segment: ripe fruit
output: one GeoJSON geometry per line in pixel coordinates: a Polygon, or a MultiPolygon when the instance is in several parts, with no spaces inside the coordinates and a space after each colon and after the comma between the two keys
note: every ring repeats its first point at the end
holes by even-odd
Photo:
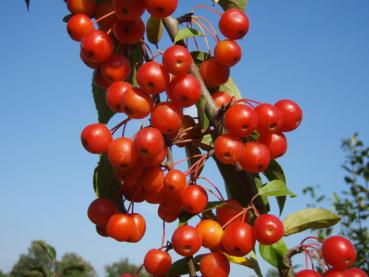
{"type": "Polygon", "coordinates": [[[287,140],[284,134],[283,133],[279,133],[269,134],[261,133],[259,140],[262,143],[268,147],[270,155],[270,159],[273,160],[284,155],[286,153],[287,149],[287,140]]]}
{"type": "Polygon", "coordinates": [[[109,16],[102,19],[101,18],[106,15],[114,11],[112,0],[108,0],[100,3],[97,5],[94,16],[97,21],[98,19],[97,23],[100,29],[106,32],[109,30],[118,19],[116,15],[117,14],[112,14],[109,16]]]}
{"type": "MultiPolygon", "coordinates": [[[[96,63],[89,61],[87,57],[85,57],[83,52],[81,50],[80,52],[80,57],[81,59],[84,63],[86,65],[90,68],[93,69],[98,69],[100,67],[101,63],[96,63]]],[[[110,85],[102,78],[102,77],[100,72],[99,74],[99,78],[102,80],[98,80],[98,83],[103,83],[98,86],[102,87],[110,85]]],[[[101,71],[99,70],[95,70],[99,72],[101,71]]],[[[94,72],[94,78],[96,74],[94,72]]],[[[95,82],[96,85],[96,81],[94,80],[95,82]]]]}
{"type": "Polygon", "coordinates": [[[138,152],[140,159],[151,159],[158,155],[162,152],[164,147],[165,147],[164,138],[159,130],[155,128],[150,127],[146,127],[146,128],[141,129],[136,135],[134,139],[135,146],[138,152]]]}
{"type": "Polygon", "coordinates": [[[173,234],[172,239],[172,245],[174,249],[179,255],[187,257],[193,256],[201,247],[202,242],[202,238],[198,232],[194,227],[186,225],[185,225],[178,227],[173,234]]]}
{"type": "Polygon", "coordinates": [[[203,277],[227,277],[229,276],[230,268],[230,264],[228,260],[223,254],[215,252],[208,254],[201,257],[200,264],[200,270],[202,274],[203,277]]]}
{"type": "Polygon", "coordinates": [[[196,226],[197,231],[198,231],[202,238],[202,246],[209,249],[213,249],[217,248],[220,244],[223,236],[223,230],[220,224],[214,220],[206,219],[206,220],[199,221],[201,222],[196,226]]]}
{"type": "Polygon", "coordinates": [[[128,241],[134,233],[135,231],[135,222],[133,218],[129,215],[120,213],[118,213],[112,216],[111,216],[108,222],[106,227],[108,235],[116,240],[121,242],[126,241],[128,241]]]}
{"type": "Polygon", "coordinates": [[[96,6],[96,0],[67,0],[67,7],[69,11],[73,14],[84,14],[90,17],[92,17],[94,13],[96,6]]]}
{"type": "Polygon", "coordinates": [[[241,48],[238,43],[232,40],[227,39],[220,42],[215,46],[214,53],[214,58],[217,63],[224,66],[231,67],[238,63],[241,60],[242,52],[241,48]]]}
{"type": "Polygon", "coordinates": [[[283,122],[281,127],[281,131],[285,132],[289,132],[296,129],[300,124],[302,120],[303,114],[302,109],[294,102],[290,100],[279,100],[275,105],[280,112],[282,113],[283,122]]]}
{"type": "Polygon", "coordinates": [[[135,228],[132,229],[134,230],[128,241],[133,243],[138,242],[142,239],[145,233],[146,229],[146,222],[143,216],[139,214],[135,213],[131,214],[130,215],[134,222],[135,228]]]}
{"type": "Polygon", "coordinates": [[[126,21],[118,20],[113,26],[113,33],[116,39],[125,44],[135,44],[139,42],[143,37],[145,32],[145,25],[141,18],[139,18],[135,20],[126,21]]]}
{"type": "Polygon", "coordinates": [[[235,218],[234,217],[241,213],[244,207],[237,201],[232,199],[228,199],[230,200],[225,201],[223,205],[219,207],[216,208],[216,214],[218,221],[221,225],[225,225],[229,220],[234,219],[234,221],[241,221],[243,216],[241,214],[239,217],[235,218]]]}
{"type": "Polygon", "coordinates": [[[328,238],[323,242],[322,251],[322,255],[325,261],[330,265],[338,269],[345,269],[351,266],[355,263],[356,259],[356,249],[349,240],[341,236],[332,236],[328,238]]]}
{"type": "Polygon", "coordinates": [[[136,79],[141,89],[146,93],[155,95],[160,93],[164,91],[168,86],[170,81],[170,77],[167,71],[164,66],[154,61],[150,61],[152,62],[147,62],[140,67],[136,75],[136,79]]]}
{"type": "Polygon", "coordinates": [[[229,225],[225,228],[221,244],[227,254],[239,257],[242,257],[248,254],[254,248],[255,244],[255,238],[253,233],[252,228],[249,224],[239,221],[235,221],[229,225]]]}
{"type": "Polygon", "coordinates": [[[168,191],[170,191],[174,193],[178,193],[182,191],[185,187],[187,184],[186,175],[181,171],[174,169],[173,169],[169,171],[165,177],[164,182],[164,188],[168,191]]]}
{"type": "Polygon", "coordinates": [[[171,135],[176,134],[181,127],[183,118],[183,114],[181,109],[172,102],[164,102],[155,106],[152,112],[151,117],[151,123],[153,127],[158,129],[164,134],[171,135]]]}
{"type": "Polygon", "coordinates": [[[81,50],[85,58],[89,61],[95,63],[100,63],[106,61],[112,55],[113,51],[113,44],[110,37],[104,32],[97,30],[93,30],[82,38],[81,45],[81,50]]]}
{"type": "Polygon", "coordinates": [[[140,119],[145,117],[150,114],[153,104],[151,97],[138,88],[131,88],[126,91],[121,98],[121,107],[123,111],[129,118],[136,119],[140,119]]]}
{"type": "Polygon", "coordinates": [[[217,107],[220,108],[223,106],[225,106],[232,102],[232,97],[227,92],[219,91],[214,93],[213,92],[212,97],[214,102],[217,107]]]}
{"type": "Polygon", "coordinates": [[[137,19],[141,17],[145,10],[145,5],[143,0],[113,0],[113,4],[116,16],[120,19],[123,20],[133,20],[137,19]]]}
{"type": "Polygon", "coordinates": [[[230,39],[235,40],[240,39],[246,35],[249,29],[249,20],[245,13],[240,10],[235,8],[232,8],[223,13],[219,22],[219,28],[222,34],[226,37],[230,39]]]}
{"type": "Polygon", "coordinates": [[[152,167],[145,170],[139,181],[140,183],[143,187],[145,192],[153,193],[159,193],[160,189],[162,189],[164,182],[164,173],[162,169],[158,166],[156,167],[152,167]]]}
{"type": "Polygon", "coordinates": [[[167,93],[169,97],[174,103],[180,107],[189,107],[195,104],[199,99],[201,95],[201,87],[199,82],[194,76],[190,74],[185,74],[187,75],[182,75],[174,77],[171,81],[169,85],[167,93]]]}
{"type": "Polygon", "coordinates": [[[81,41],[84,35],[88,34],[89,33],[94,30],[94,26],[89,17],[83,14],[76,14],[69,19],[67,26],[67,30],[71,38],[76,41],[81,41]]]}
{"type": "Polygon", "coordinates": [[[321,275],[317,272],[313,270],[311,270],[305,269],[307,270],[303,270],[295,274],[295,277],[320,277],[321,275]]]}
{"type": "Polygon", "coordinates": [[[181,211],[180,209],[176,210],[173,210],[163,207],[161,204],[158,209],[158,216],[163,220],[168,223],[171,223],[178,219],[179,216],[181,211]]]}
{"type": "Polygon", "coordinates": [[[176,9],[178,4],[178,0],[144,0],[146,9],[147,9],[150,14],[154,17],[159,18],[163,18],[168,16],[172,14],[176,9]]]}
{"type": "Polygon", "coordinates": [[[358,268],[352,268],[345,270],[346,275],[352,277],[368,277],[368,275],[362,270],[358,268]]]}
{"type": "Polygon", "coordinates": [[[203,62],[200,66],[200,71],[201,75],[207,87],[216,87],[221,85],[227,82],[228,79],[230,74],[230,70],[229,67],[226,67],[217,63],[214,59],[210,59],[208,60],[203,62]]]}
{"type": "Polygon", "coordinates": [[[348,276],[345,271],[339,269],[333,268],[329,269],[329,270],[325,272],[323,276],[330,277],[350,277],[352,276],[348,276]]]}
{"type": "Polygon", "coordinates": [[[270,156],[268,148],[263,144],[259,142],[248,142],[247,144],[246,142],[244,149],[244,153],[239,160],[240,164],[245,171],[252,173],[259,173],[264,171],[268,168],[270,160],[270,156]]]}
{"type": "Polygon", "coordinates": [[[98,69],[94,71],[93,77],[94,85],[100,88],[104,89],[108,88],[110,84],[103,78],[99,69],[98,69]]]}
{"type": "Polygon", "coordinates": [[[243,137],[245,138],[252,134],[255,129],[258,125],[258,117],[255,111],[249,107],[245,105],[237,104],[228,109],[226,113],[225,112],[224,122],[226,130],[232,135],[238,137],[243,137]]]}
{"type": "Polygon", "coordinates": [[[283,120],[281,112],[274,106],[270,104],[264,103],[259,105],[258,105],[255,110],[258,116],[259,121],[258,130],[261,132],[270,133],[274,133],[278,132],[281,128],[282,124],[282,120],[283,120]]]}
{"type": "Polygon", "coordinates": [[[243,154],[244,146],[241,140],[235,137],[228,135],[222,135],[216,138],[214,145],[215,153],[216,158],[220,161],[225,164],[234,164],[239,161],[239,160],[243,154]]]}
{"type": "Polygon", "coordinates": [[[106,91],[105,98],[106,103],[111,110],[119,113],[123,112],[123,110],[120,104],[121,104],[121,99],[123,95],[127,90],[132,88],[132,85],[126,82],[115,82],[110,85],[106,91]]]}
{"type": "Polygon", "coordinates": [[[91,124],[84,128],[81,134],[81,140],[83,145],[85,149],[91,153],[96,154],[102,154],[106,152],[107,151],[110,144],[113,140],[112,134],[111,133],[109,129],[103,124],[95,123],[97,124],[91,124]]]}
{"type": "Polygon", "coordinates": [[[133,141],[127,138],[116,138],[110,145],[108,149],[108,158],[110,162],[113,167],[118,168],[124,170],[132,169],[136,164],[138,157],[137,151],[134,145],[133,141]]]}
{"type": "Polygon", "coordinates": [[[167,275],[172,265],[172,260],[170,256],[167,252],[160,250],[154,249],[152,249],[146,253],[144,260],[144,266],[147,272],[155,276],[160,276],[167,275]]]}
{"type": "Polygon", "coordinates": [[[96,231],[100,236],[104,237],[108,237],[106,230],[106,226],[102,226],[96,225],[96,231]]]}
{"type": "Polygon", "coordinates": [[[106,81],[110,83],[118,81],[122,81],[126,79],[128,76],[130,72],[130,66],[129,62],[124,56],[118,55],[112,55],[109,59],[101,64],[100,70],[103,77],[106,81]]]}
{"type": "Polygon", "coordinates": [[[260,244],[265,245],[271,245],[279,241],[284,235],[284,226],[282,222],[281,222],[279,218],[273,215],[266,214],[262,214],[264,215],[261,215],[254,221],[253,228],[254,235],[256,239],[260,244]]]}
{"type": "Polygon", "coordinates": [[[108,222],[109,218],[116,213],[117,213],[117,209],[116,207],[110,200],[102,198],[98,198],[91,203],[88,209],[88,216],[91,221],[95,224],[99,226],[105,226],[108,222]]]}
{"type": "Polygon", "coordinates": [[[162,60],[163,65],[168,72],[175,75],[180,75],[188,73],[191,67],[193,59],[187,48],[184,47],[180,45],[175,45],[170,47],[164,52],[162,60]]]}
{"type": "Polygon", "coordinates": [[[162,163],[165,159],[167,155],[167,152],[165,147],[160,153],[151,159],[140,159],[140,161],[139,161],[143,166],[148,167],[153,167],[161,165],[162,163]]]}
{"type": "Polygon", "coordinates": [[[181,203],[184,210],[189,213],[193,214],[197,214],[203,211],[206,207],[208,203],[208,197],[207,193],[204,188],[201,187],[197,185],[188,185],[181,193],[181,203]]]}

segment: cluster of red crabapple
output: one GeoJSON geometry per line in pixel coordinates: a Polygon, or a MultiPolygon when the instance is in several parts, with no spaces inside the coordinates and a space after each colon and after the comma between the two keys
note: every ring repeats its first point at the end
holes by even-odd
{"type": "MultiPolygon", "coordinates": [[[[191,257],[203,246],[212,252],[201,257],[200,266],[203,276],[228,276],[230,269],[228,258],[222,253],[242,257],[254,249],[255,241],[268,246],[280,240],[284,234],[284,224],[274,215],[261,215],[252,204],[246,208],[234,199],[225,201],[214,184],[205,177],[200,177],[199,173],[210,153],[204,154],[185,172],[175,169],[173,161],[164,163],[168,155],[167,149],[173,145],[182,147],[203,137],[193,117],[183,115],[182,109],[197,104],[201,95],[201,85],[193,75],[189,74],[193,60],[187,48],[180,45],[171,46],[162,55],[162,63],[151,60],[140,66],[135,77],[139,87],[134,87],[125,81],[130,74],[132,65],[120,50],[122,46],[143,43],[145,25],[141,18],[146,9],[153,17],[164,18],[172,14],[178,5],[178,0],[114,0],[96,4],[95,0],[66,0],[71,15],[66,28],[72,39],[81,42],[81,58],[87,65],[95,70],[94,78],[95,84],[106,89],[105,96],[107,105],[113,112],[126,114],[128,118],[110,130],[103,124],[93,124],[86,127],[81,134],[82,142],[87,151],[96,154],[106,154],[116,176],[122,183],[121,195],[132,204],[126,209],[119,208],[108,199],[100,198],[92,202],[88,210],[88,217],[96,226],[98,233],[122,242],[138,242],[143,238],[147,225],[143,216],[134,212],[132,203],[146,201],[152,204],[159,204],[158,215],[164,222],[173,223],[184,212],[195,215],[205,211],[209,200],[206,188],[197,184],[197,180],[202,178],[214,187],[219,194],[214,194],[224,203],[217,207],[215,218],[203,218],[196,227],[184,225],[177,228],[170,242],[164,245],[165,233],[160,248],[148,251],[144,260],[144,268],[154,276],[166,276],[173,262],[167,251],[174,249],[180,256],[191,257]],[[150,126],[140,129],[132,139],[125,137],[113,138],[114,133],[132,119],[143,119],[150,115],[150,126]],[[257,216],[253,224],[249,226],[249,210],[257,216]],[[159,94],[165,91],[169,100],[160,103],[159,94]],[[110,31],[121,46],[115,50],[110,31]],[[94,28],[93,17],[101,30],[94,28]],[[192,176],[189,183],[186,176],[192,176]]],[[[282,100],[273,105],[246,99],[236,100],[225,91],[216,91],[212,95],[216,107],[225,109],[223,119],[225,134],[215,138],[213,155],[224,164],[239,164],[246,172],[257,173],[265,171],[270,161],[284,155],[287,149],[287,141],[283,132],[290,132],[298,127],[302,119],[302,109],[291,100],[282,100]],[[250,139],[257,133],[257,139],[250,139]]],[[[222,13],[218,28],[227,39],[217,42],[213,57],[201,63],[199,70],[207,88],[215,88],[227,82],[231,68],[241,59],[241,49],[236,41],[246,35],[249,25],[248,17],[240,10],[234,8],[222,13]]],[[[327,263],[339,270],[352,265],[356,257],[355,251],[350,242],[340,237],[332,237],[323,243],[323,256],[327,263]],[[344,245],[348,250],[340,256],[338,245],[344,245]],[[331,240],[340,240],[332,244],[331,240]]],[[[298,276],[320,276],[307,270],[300,272],[298,276]]],[[[214,28],[194,19],[195,24],[208,30],[214,28]]],[[[316,248],[315,244],[306,245],[306,253],[309,247],[316,248]]]]}

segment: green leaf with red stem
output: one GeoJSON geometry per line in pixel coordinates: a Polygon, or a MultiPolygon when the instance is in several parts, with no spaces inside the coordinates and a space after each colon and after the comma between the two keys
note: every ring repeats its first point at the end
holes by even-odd
{"type": "Polygon", "coordinates": [[[176,35],[174,39],[174,43],[176,43],[183,40],[193,37],[199,36],[203,36],[203,35],[199,30],[191,28],[184,28],[180,30],[179,31],[176,35]]]}
{"type": "MultiPolygon", "coordinates": [[[[172,266],[168,276],[178,276],[185,275],[189,273],[188,263],[187,258],[183,258],[179,260],[178,260],[172,264],[172,266]]],[[[194,260],[196,271],[199,271],[200,269],[199,262],[200,264],[201,257],[204,255],[199,255],[195,257],[194,256],[194,260]]]]}
{"type": "Polygon", "coordinates": [[[207,60],[211,57],[209,53],[208,52],[200,51],[195,51],[191,52],[192,57],[195,63],[198,65],[205,61],[206,60],[207,60]]]}
{"type": "Polygon", "coordinates": [[[163,33],[163,24],[161,19],[150,16],[146,24],[146,35],[149,42],[153,44],[158,48],[158,44],[162,37],[163,33]]]}
{"type": "Polygon", "coordinates": [[[218,4],[225,10],[231,9],[232,8],[236,8],[240,9],[244,11],[245,10],[248,3],[248,0],[213,0],[213,2],[218,4]]]}
{"type": "MultiPolygon", "coordinates": [[[[185,212],[181,214],[179,218],[179,225],[177,226],[182,226],[186,224],[191,219],[197,215],[195,214],[190,214],[185,212]]],[[[206,208],[203,212],[207,212],[217,208],[225,204],[223,203],[225,202],[217,201],[211,201],[213,202],[208,202],[208,204],[206,208]]]]}
{"type": "Polygon", "coordinates": [[[92,88],[93,96],[95,104],[96,109],[98,114],[98,121],[105,124],[108,123],[115,113],[107,106],[105,99],[105,89],[101,88],[94,84],[94,82],[93,81],[92,88]]]}
{"type": "Polygon", "coordinates": [[[284,182],[280,180],[275,180],[268,182],[268,183],[259,189],[258,195],[270,197],[275,196],[279,197],[280,196],[287,196],[296,197],[296,196],[293,192],[289,191],[289,190],[284,182]]]}
{"type": "Polygon", "coordinates": [[[283,239],[272,245],[263,245],[259,244],[259,252],[262,257],[266,261],[271,265],[277,268],[283,265],[283,260],[284,256],[288,254],[288,248],[284,240],[283,239]]]}

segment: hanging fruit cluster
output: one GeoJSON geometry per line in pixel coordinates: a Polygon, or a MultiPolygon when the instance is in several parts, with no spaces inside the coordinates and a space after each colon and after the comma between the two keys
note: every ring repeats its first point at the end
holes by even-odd
{"type": "MultiPolygon", "coordinates": [[[[249,20],[244,11],[243,1],[220,1],[224,14],[209,6],[199,5],[178,20],[171,16],[178,6],[178,0],[115,0],[111,1],[81,0],[66,0],[67,6],[71,14],[66,18],[68,33],[73,40],[80,42],[80,56],[82,61],[94,71],[95,100],[103,95],[104,103],[96,101],[98,110],[105,110],[105,118],[84,128],[81,135],[82,144],[88,152],[102,156],[94,177],[95,187],[98,197],[88,208],[88,216],[95,225],[99,234],[122,242],[137,243],[145,236],[146,224],[144,216],[134,212],[134,203],[146,202],[158,206],[158,217],[163,221],[163,236],[161,246],[146,253],[143,265],[147,272],[155,276],[177,275],[181,260],[173,264],[169,251],[173,250],[190,261],[194,265],[187,270],[192,277],[197,269],[205,276],[229,276],[231,260],[253,253],[257,241],[264,252],[280,247],[280,253],[287,254],[283,237],[311,227],[297,223],[297,215],[292,216],[292,226],[273,215],[267,213],[269,208],[267,197],[277,197],[282,210],[287,196],[295,196],[287,188],[282,170],[275,159],[284,155],[287,150],[287,140],[284,133],[293,131],[300,125],[303,115],[302,109],[293,100],[280,100],[275,105],[242,98],[230,77],[230,69],[241,60],[242,52],[238,41],[246,35],[249,29],[249,20]],[[215,159],[225,180],[228,199],[224,198],[216,184],[201,172],[210,157],[215,159]],[[149,41],[158,45],[164,24],[174,43],[163,51],[159,49],[155,53],[144,39],[145,32],[149,41]],[[220,40],[215,27],[203,16],[195,15],[200,8],[205,8],[220,15],[218,27],[225,40],[220,40]],[[142,124],[133,137],[125,136],[126,125],[133,120],[141,120],[142,124]],[[176,221],[180,222],[170,241],[165,242],[165,224],[176,221]],[[227,170],[234,170],[242,184],[230,190],[231,184],[226,180],[227,170]],[[172,147],[185,147],[188,156],[180,161],[174,160],[172,147]],[[106,124],[108,120],[115,112],[124,119],[117,125],[109,129],[106,124]],[[184,115],[184,109],[196,105],[199,117],[184,115]],[[190,226],[188,221],[196,215],[201,218],[197,226],[190,226]],[[175,167],[186,160],[190,165],[185,172],[175,167]],[[208,249],[211,253],[192,258],[202,247],[208,249]],[[208,51],[201,51],[198,40],[202,36],[208,51]],[[260,174],[264,174],[271,181],[263,186],[260,174]],[[212,56],[208,37],[212,37],[215,42],[212,56]],[[142,18],[146,10],[150,16],[146,25],[142,18]],[[178,24],[186,23],[189,27],[178,30],[178,24]],[[197,50],[190,52],[191,39],[197,50]],[[255,192],[251,195],[242,195],[246,191],[255,192]],[[119,129],[123,129],[121,135],[116,135],[119,129]],[[278,172],[271,177],[270,171],[278,172]],[[242,178],[249,178],[244,184],[242,178]]],[[[323,243],[323,256],[326,262],[339,271],[351,266],[355,260],[355,251],[351,244],[343,238],[332,237],[323,243]],[[341,243],[350,250],[342,251],[341,243]],[[341,240],[333,245],[330,240],[341,240]]],[[[324,218],[330,211],[318,210],[311,224],[319,222],[322,227],[334,225],[339,219],[331,212],[329,221],[324,218]]],[[[310,248],[317,248],[316,244],[301,245],[307,257],[316,258],[310,248]]],[[[298,276],[314,276],[318,273],[307,270],[299,272],[298,276]]],[[[266,256],[262,254],[263,258],[273,264],[266,256]]]]}

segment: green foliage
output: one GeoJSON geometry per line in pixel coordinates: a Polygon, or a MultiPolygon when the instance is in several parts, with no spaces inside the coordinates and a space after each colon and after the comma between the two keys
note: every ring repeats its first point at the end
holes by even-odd
{"type": "MultiPolygon", "coordinates": [[[[122,259],[121,261],[105,266],[105,276],[108,277],[120,277],[122,274],[127,273],[135,274],[138,270],[138,266],[135,265],[130,263],[128,259],[122,259]]],[[[147,277],[151,276],[142,271],[141,272],[138,276],[139,277],[147,277]]]]}
{"type": "Polygon", "coordinates": [[[180,30],[179,31],[175,37],[174,42],[175,43],[179,42],[179,41],[187,39],[192,37],[199,36],[203,36],[203,35],[199,30],[191,28],[184,28],[180,30]]]}
{"type": "MultiPolygon", "coordinates": [[[[332,203],[336,212],[342,219],[341,223],[339,227],[341,235],[348,237],[353,241],[357,250],[357,262],[355,266],[360,268],[369,273],[369,233],[368,229],[369,207],[369,147],[365,146],[363,142],[359,139],[358,134],[354,134],[351,138],[342,141],[342,149],[346,155],[344,163],[342,166],[345,172],[344,181],[346,184],[346,188],[340,192],[334,193],[332,203]]],[[[304,194],[309,194],[313,201],[309,206],[315,206],[329,200],[326,196],[318,194],[315,187],[308,187],[304,189],[304,194]]],[[[318,235],[323,238],[329,236],[333,231],[332,227],[324,230],[319,231],[318,235]]]]}
{"type": "MultiPolygon", "coordinates": [[[[190,219],[196,216],[197,215],[191,214],[185,212],[181,214],[179,218],[179,226],[185,225],[190,219]]],[[[223,205],[224,205],[224,203],[219,201],[212,201],[214,202],[209,202],[203,212],[205,213],[223,205]]]]}
{"type": "MultiPolygon", "coordinates": [[[[181,258],[183,259],[178,260],[175,262],[173,264],[170,271],[169,276],[174,276],[185,275],[189,273],[188,262],[187,258],[181,258]]],[[[194,262],[196,271],[199,271],[200,269],[200,265],[199,267],[200,260],[203,255],[199,255],[195,257],[194,258],[194,262]]]]}
{"type": "Polygon", "coordinates": [[[96,109],[98,114],[98,121],[105,124],[109,122],[109,120],[113,117],[114,113],[107,105],[105,99],[105,90],[97,86],[96,86],[93,81],[92,87],[92,91],[96,109]]]}
{"type": "Polygon", "coordinates": [[[260,266],[259,266],[255,252],[252,251],[247,257],[240,257],[230,256],[225,254],[230,262],[236,264],[247,267],[253,270],[257,277],[261,277],[263,276],[261,272],[260,266]]]}
{"type": "Polygon", "coordinates": [[[150,16],[148,20],[146,26],[146,35],[149,42],[157,46],[158,48],[158,44],[162,37],[163,33],[163,24],[161,19],[150,16]]]}
{"type": "Polygon", "coordinates": [[[67,253],[62,257],[61,261],[57,262],[57,268],[58,276],[61,277],[95,277],[96,275],[93,267],[81,257],[74,253],[67,253]]]}
{"type": "Polygon", "coordinates": [[[285,183],[286,182],[284,182],[280,180],[274,180],[267,183],[267,184],[260,188],[258,194],[261,196],[290,196],[294,197],[296,196],[294,193],[290,192],[285,183]]]}
{"type": "Polygon", "coordinates": [[[284,240],[281,240],[276,243],[272,245],[263,245],[259,244],[259,250],[260,254],[263,258],[266,261],[270,264],[275,267],[280,267],[283,263],[283,258],[288,252],[288,248],[284,240]]]}
{"type": "Polygon", "coordinates": [[[245,10],[248,3],[248,0],[213,0],[214,3],[218,3],[224,10],[227,10],[233,8],[237,8],[243,10],[245,10]]]}
{"type": "Polygon", "coordinates": [[[4,273],[0,270],[0,277],[8,277],[10,276],[4,273]]]}

